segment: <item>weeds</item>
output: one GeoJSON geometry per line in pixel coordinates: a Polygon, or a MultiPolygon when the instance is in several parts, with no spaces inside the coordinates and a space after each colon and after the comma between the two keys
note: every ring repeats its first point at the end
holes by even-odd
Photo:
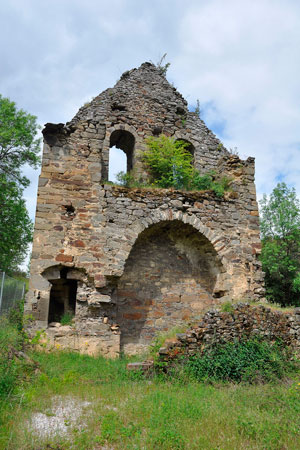
{"type": "Polygon", "coordinates": [[[69,312],[65,312],[62,316],[60,320],[61,325],[72,325],[73,322],[72,321],[74,316],[75,315],[69,312]]]}
{"type": "Polygon", "coordinates": [[[298,368],[291,360],[291,354],[283,347],[278,342],[273,344],[258,338],[254,338],[243,341],[228,342],[223,344],[217,344],[211,347],[206,348],[200,356],[195,356],[190,358],[186,366],[188,373],[198,381],[210,380],[211,381],[230,381],[239,382],[243,381],[254,382],[270,382],[288,375],[289,372],[298,368]]]}
{"type": "Polygon", "coordinates": [[[183,384],[176,378],[131,379],[126,369],[127,360],[110,360],[100,357],[95,358],[70,352],[34,352],[31,356],[39,366],[39,373],[34,376],[32,381],[23,386],[11,407],[6,407],[0,439],[0,447],[8,450],[37,448],[88,449],[107,447],[117,450],[146,448],[150,449],[204,449],[221,448],[225,450],[235,448],[297,448],[300,424],[300,393],[296,382],[252,385],[248,384],[233,385],[228,383],[215,385],[194,382],[190,377],[188,383],[183,384]],[[58,395],[67,402],[70,397],[90,402],[90,405],[84,413],[77,426],[69,426],[67,435],[44,437],[37,436],[28,427],[29,420],[33,412],[49,413],[49,406],[52,398],[58,395]],[[20,408],[16,411],[15,404],[20,404],[20,408]],[[291,447],[285,447],[288,441],[291,447]]]}
{"type": "MultiPolygon", "coordinates": [[[[9,450],[50,449],[84,449],[112,448],[116,450],[145,448],[163,450],[204,449],[221,448],[225,450],[240,448],[292,449],[297,447],[299,440],[300,418],[300,383],[290,378],[289,383],[274,381],[273,373],[286,373],[290,363],[279,354],[275,348],[259,343],[252,343],[238,351],[234,346],[206,354],[206,364],[213,376],[210,380],[225,379],[214,374],[226,373],[225,368],[229,364],[229,371],[238,379],[247,379],[256,367],[263,368],[265,377],[260,384],[199,383],[199,362],[195,359],[191,364],[189,374],[177,372],[175,376],[146,378],[140,374],[134,376],[126,370],[127,358],[113,360],[70,352],[32,352],[28,355],[37,369],[33,371],[19,358],[10,358],[13,353],[19,352],[23,345],[22,332],[6,318],[0,329],[1,363],[9,356],[12,366],[7,373],[9,384],[3,382],[3,395],[0,399],[0,448],[9,450]],[[39,413],[51,418],[54,414],[49,406],[57,396],[65,403],[74,398],[78,403],[88,402],[89,406],[83,409],[77,425],[66,416],[64,423],[69,431],[65,434],[45,435],[37,434],[31,424],[32,414],[39,413]],[[251,371],[244,370],[247,360],[258,361],[251,371]],[[236,370],[232,368],[231,360],[235,361],[236,370]],[[266,383],[267,378],[274,382],[266,383]]],[[[184,329],[173,329],[167,334],[157,337],[151,352],[156,352],[166,339],[171,339],[184,329]]],[[[0,378],[5,381],[3,368],[1,364],[0,378]]]]}

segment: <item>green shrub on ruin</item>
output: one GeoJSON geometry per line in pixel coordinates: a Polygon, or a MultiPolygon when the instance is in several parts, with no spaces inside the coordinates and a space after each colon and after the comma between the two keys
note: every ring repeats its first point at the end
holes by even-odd
{"type": "Polygon", "coordinates": [[[187,149],[189,145],[187,142],[168,137],[163,134],[158,137],[149,137],[146,139],[147,149],[144,154],[142,159],[149,177],[149,181],[153,186],[163,188],[173,188],[183,190],[212,190],[217,196],[222,197],[225,191],[230,190],[230,181],[227,177],[223,177],[219,180],[215,171],[210,171],[203,175],[193,166],[193,154],[187,149]]]}

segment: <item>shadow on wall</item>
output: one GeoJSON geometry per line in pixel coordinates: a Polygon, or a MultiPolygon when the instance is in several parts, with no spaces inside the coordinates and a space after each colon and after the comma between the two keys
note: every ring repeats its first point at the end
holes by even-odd
{"type": "Polygon", "coordinates": [[[132,249],[125,266],[124,272],[117,285],[113,298],[117,306],[117,320],[121,330],[121,351],[127,353],[141,350],[150,343],[156,333],[165,331],[188,321],[197,320],[204,308],[214,303],[214,289],[218,275],[224,270],[215,250],[207,238],[190,225],[175,220],[163,222],[152,226],[140,234],[132,249]]]}

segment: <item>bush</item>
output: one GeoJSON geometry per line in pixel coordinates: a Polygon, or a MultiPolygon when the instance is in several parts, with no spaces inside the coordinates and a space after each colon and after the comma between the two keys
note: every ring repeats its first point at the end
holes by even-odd
{"type": "Polygon", "coordinates": [[[146,141],[148,149],[143,156],[143,161],[145,164],[149,173],[150,181],[155,185],[162,188],[174,187],[177,189],[187,188],[189,185],[193,177],[193,172],[192,161],[193,157],[191,153],[186,150],[188,143],[181,141],[177,141],[162,134],[159,138],[149,137],[146,141]]]}
{"type": "Polygon", "coordinates": [[[202,175],[192,166],[193,156],[187,149],[188,143],[162,135],[157,138],[153,137],[149,137],[146,141],[148,149],[143,156],[143,161],[149,174],[150,182],[155,186],[163,188],[168,188],[172,187],[176,189],[195,190],[213,190],[217,196],[222,197],[225,191],[229,189],[230,180],[227,177],[217,180],[216,171],[211,171],[204,175],[202,175]]]}
{"type": "Polygon", "coordinates": [[[265,382],[274,380],[282,377],[295,367],[295,363],[291,363],[287,350],[278,343],[273,344],[259,339],[251,339],[243,341],[237,341],[219,344],[204,350],[201,356],[194,356],[189,359],[186,366],[187,372],[195,379],[199,381],[209,380],[214,381],[232,381],[237,382],[246,381],[250,382],[261,381],[265,382]]]}

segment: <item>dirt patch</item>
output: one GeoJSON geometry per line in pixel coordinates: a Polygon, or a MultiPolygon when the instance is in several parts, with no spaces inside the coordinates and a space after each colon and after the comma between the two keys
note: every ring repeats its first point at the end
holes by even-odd
{"type": "Polygon", "coordinates": [[[32,432],[42,438],[52,437],[56,435],[62,435],[66,434],[75,426],[81,428],[85,425],[82,420],[78,423],[80,418],[86,411],[86,410],[91,404],[90,402],[81,400],[70,396],[66,397],[56,396],[52,398],[51,404],[45,413],[38,412],[33,414],[29,422],[28,427],[32,432]]]}

